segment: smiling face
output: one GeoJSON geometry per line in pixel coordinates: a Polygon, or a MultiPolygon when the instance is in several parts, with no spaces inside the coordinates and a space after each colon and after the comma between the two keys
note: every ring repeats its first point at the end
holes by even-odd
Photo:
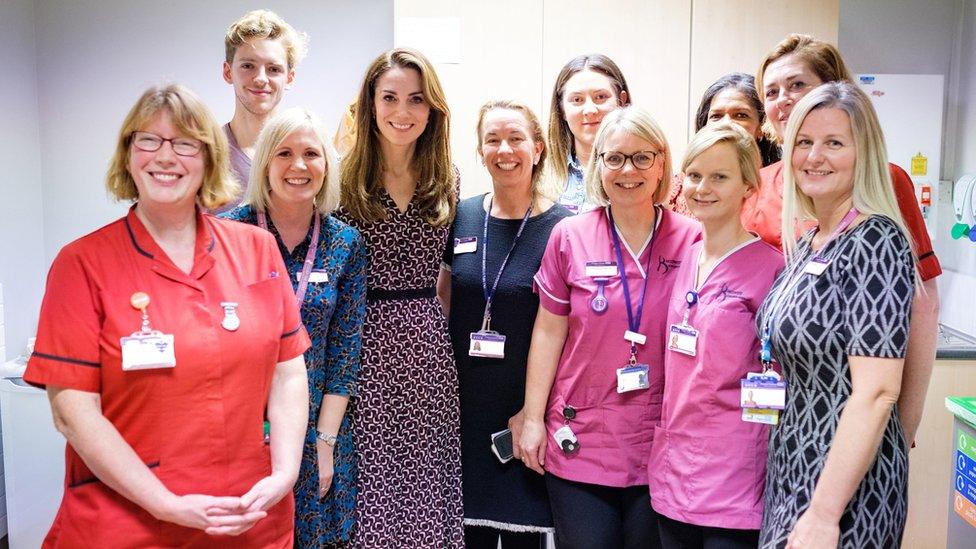
{"type": "Polygon", "coordinates": [[[743,93],[734,88],[726,88],[714,96],[709,107],[708,118],[709,124],[725,119],[742,127],[748,133],[757,138],[761,135],[760,115],[743,93]]]}
{"type": "Polygon", "coordinates": [[[564,118],[575,140],[588,146],[592,145],[600,124],[606,114],[619,107],[621,103],[626,103],[626,92],[621,92],[621,97],[618,97],[610,79],[602,73],[590,70],[582,70],[569,78],[563,88],[561,102],[564,118]]]}
{"type": "Polygon", "coordinates": [[[715,221],[738,221],[743,201],[753,193],[753,189],[743,179],[736,148],[732,143],[720,142],[705,150],[691,161],[685,171],[685,177],[682,187],[682,193],[689,209],[694,216],[704,223],[715,221]]]}
{"type": "MultiPolygon", "coordinates": [[[[186,208],[193,209],[197,193],[203,182],[206,165],[206,149],[205,145],[195,156],[182,156],[174,153],[172,141],[164,141],[158,150],[151,152],[144,151],[130,143],[129,150],[128,170],[135,183],[138,193],[139,208],[186,208]]],[[[166,140],[183,138],[193,140],[191,136],[184,135],[177,129],[168,110],[162,110],[145,126],[137,131],[150,133],[166,140]]]]}
{"type": "Polygon", "coordinates": [[[516,188],[527,190],[531,189],[533,168],[539,161],[544,145],[541,141],[535,141],[530,123],[522,113],[513,109],[496,108],[487,112],[482,120],[480,139],[481,143],[480,155],[491,176],[496,190],[500,186],[510,189],[516,188]]]}
{"type": "Polygon", "coordinates": [[[824,82],[814,73],[806,62],[795,54],[791,54],[783,57],[769,64],[763,74],[764,104],[766,115],[773,127],[779,140],[783,140],[789,116],[796,103],[812,90],[824,82]]]}
{"type": "Polygon", "coordinates": [[[839,204],[851,197],[853,192],[855,166],[857,158],[857,151],[849,116],[842,109],[828,108],[816,108],[806,116],[798,132],[792,155],[792,165],[799,190],[816,204],[839,204]]]}
{"type": "Polygon", "coordinates": [[[376,123],[382,140],[394,146],[406,146],[414,144],[427,127],[431,109],[423,94],[423,87],[420,73],[416,69],[394,66],[381,75],[376,82],[374,96],[374,104],[376,123]]]}
{"type": "Polygon", "coordinates": [[[282,41],[263,38],[253,38],[246,41],[236,49],[232,63],[225,62],[223,68],[223,76],[226,82],[233,85],[236,98],[236,107],[242,108],[253,115],[264,117],[270,114],[281,101],[283,92],[294,81],[294,70],[288,66],[286,48],[282,41]]]}
{"type": "Polygon", "coordinates": [[[609,200],[614,208],[652,207],[654,203],[654,195],[663,178],[664,153],[651,143],[631,133],[618,129],[606,138],[603,150],[598,152],[603,154],[616,153],[631,155],[640,152],[656,153],[653,163],[648,169],[635,169],[632,160],[627,160],[619,169],[608,169],[603,160],[600,161],[601,185],[609,200]]]}
{"type": "Polygon", "coordinates": [[[312,205],[316,196],[324,184],[327,165],[322,145],[314,131],[308,127],[299,127],[287,135],[273,152],[268,165],[268,179],[270,186],[270,198],[272,202],[282,201],[292,203],[306,203],[312,205]]]}

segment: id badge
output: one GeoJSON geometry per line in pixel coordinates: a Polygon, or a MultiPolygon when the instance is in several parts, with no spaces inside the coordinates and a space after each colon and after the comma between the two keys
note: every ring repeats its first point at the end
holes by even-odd
{"type": "Polygon", "coordinates": [[[829,260],[819,257],[815,257],[804,266],[804,273],[811,274],[815,276],[820,276],[826,270],[830,263],[829,260]]]}
{"type": "Polygon", "coordinates": [[[617,393],[623,393],[636,390],[643,390],[649,388],[648,374],[649,368],[647,364],[636,364],[631,366],[627,366],[617,369],[617,393]]]}
{"type": "Polygon", "coordinates": [[[569,425],[564,425],[551,434],[563,452],[568,454],[577,451],[580,445],[576,436],[569,425]]]}
{"type": "Polygon", "coordinates": [[[668,342],[668,349],[672,351],[678,352],[692,357],[696,356],[697,339],[700,332],[690,326],[674,324],[670,326],[668,342]]]}
{"type": "Polygon", "coordinates": [[[616,262],[612,261],[587,261],[585,267],[585,275],[588,277],[610,277],[618,275],[618,268],[616,262]]]}
{"type": "Polygon", "coordinates": [[[456,255],[475,252],[477,249],[477,237],[462,237],[460,238],[455,238],[453,252],[456,255]]]}
{"type": "Polygon", "coordinates": [[[785,409],[786,382],[781,380],[777,376],[751,375],[741,381],[740,404],[742,408],[754,408],[780,410],[785,409]]]}
{"type": "MultiPolygon", "coordinates": [[[[322,269],[312,269],[309,274],[308,283],[325,283],[329,281],[329,276],[327,271],[322,269]]],[[[296,278],[300,283],[301,272],[296,273],[296,278]]]]}
{"type": "Polygon", "coordinates": [[[742,421],[770,425],[777,425],[779,418],[779,410],[771,409],[745,408],[742,411],[742,421]]]}
{"type": "Polygon", "coordinates": [[[505,336],[499,333],[491,331],[479,331],[470,333],[469,356],[504,359],[505,336]]]}
{"type": "Polygon", "coordinates": [[[172,368],[176,366],[174,343],[174,336],[170,334],[164,334],[156,332],[142,334],[137,333],[127,337],[120,338],[122,357],[122,371],[163,368],[172,368]]]}

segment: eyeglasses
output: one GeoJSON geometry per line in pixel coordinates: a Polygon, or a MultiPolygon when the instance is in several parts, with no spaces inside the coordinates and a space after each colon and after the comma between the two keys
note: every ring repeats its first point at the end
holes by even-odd
{"type": "Polygon", "coordinates": [[[175,154],[188,157],[196,156],[201,150],[203,146],[202,142],[198,140],[189,138],[177,138],[165,139],[152,133],[137,131],[132,134],[132,144],[138,149],[147,152],[154,152],[159,150],[164,142],[169,142],[175,154]]]}
{"type": "Polygon", "coordinates": [[[646,170],[653,166],[658,153],[653,151],[639,151],[629,155],[616,151],[607,151],[599,155],[605,167],[611,170],[617,170],[622,169],[628,159],[636,170],[646,170]]]}

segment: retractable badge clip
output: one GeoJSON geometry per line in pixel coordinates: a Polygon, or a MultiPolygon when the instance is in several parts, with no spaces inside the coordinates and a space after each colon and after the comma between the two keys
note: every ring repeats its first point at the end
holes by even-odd
{"type": "Polygon", "coordinates": [[[689,324],[689,320],[691,309],[699,302],[699,296],[696,291],[692,290],[686,293],[685,298],[687,305],[683,318],[680,324],[672,324],[669,329],[668,349],[672,351],[682,353],[692,357],[696,356],[697,350],[697,340],[699,332],[689,324]]]}
{"type": "Polygon", "coordinates": [[[124,371],[161,368],[171,368],[176,366],[174,343],[174,336],[170,334],[164,334],[151,328],[148,312],[150,297],[144,292],[135,292],[130,298],[130,305],[135,309],[141,311],[141,329],[129,336],[120,338],[120,344],[122,359],[122,367],[124,371]]]}

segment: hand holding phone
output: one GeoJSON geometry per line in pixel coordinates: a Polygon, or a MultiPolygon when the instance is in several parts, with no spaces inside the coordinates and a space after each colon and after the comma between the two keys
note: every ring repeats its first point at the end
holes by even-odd
{"type": "Polygon", "coordinates": [[[491,434],[491,450],[499,461],[504,464],[513,459],[513,440],[511,430],[507,429],[491,434]]]}

